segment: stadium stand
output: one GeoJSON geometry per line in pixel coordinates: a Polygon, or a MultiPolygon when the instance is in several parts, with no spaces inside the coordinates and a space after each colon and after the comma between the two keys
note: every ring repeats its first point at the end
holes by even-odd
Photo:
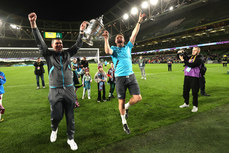
{"type": "MultiPolygon", "coordinates": [[[[133,52],[145,51],[155,49],[170,48],[178,46],[191,45],[213,42],[226,41],[228,40],[229,28],[229,11],[227,7],[229,3],[229,1],[221,0],[184,0],[180,1],[174,0],[166,2],[163,6],[153,9],[150,16],[143,23],[136,42],[133,52]],[[168,7],[173,4],[176,8],[172,11],[168,11],[168,7]]],[[[0,27],[0,47],[21,47],[25,48],[30,47],[35,47],[36,45],[33,38],[27,17],[23,17],[8,13],[4,11],[0,10],[1,18],[0,27]]],[[[120,19],[123,11],[119,11],[128,9],[131,0],[121,0],[121,1],[108,11],[109,12],[104,13],[104,21],[105,27],[111,34],[111,40],[115,34],[123,32],[127,40],[136,22],[136,21],[132,16],[128,22],[120,19]]],[[[63,35],[63,41],[66,48],[70,47],[74,42],[78,34],[78,29],[72,28],[79,26],[80,22],[59,22],[55,21],[39,20],[38,25],[42,33],[46,31],[52,31],[61,32],[63,35]]],[[[38,52],[29,50],[19,51],[15,50],[13,53],[9,52],[7,56],[7,51],[0,51],[1,58],[2,57],[14,58],[40,56],[38,52]]],[[[102,57],[104,54],[103,50],[103,41],[100,40],[96,40],[93,47],[100,49],[102,57]]],[[[219,50],[223,50],[229,46],[226,44],[220,46],[219,50]]],[[[50,47],[50,39],[45,39],[47,45],[50,47]]],[[[204,51],[215,48],[211,47],[204,47],[204,51]]],[[[85,49],[90,46],[84,44],[85,49]]],[[[136,4],[137,0],[135,0],[136,4]]]]}

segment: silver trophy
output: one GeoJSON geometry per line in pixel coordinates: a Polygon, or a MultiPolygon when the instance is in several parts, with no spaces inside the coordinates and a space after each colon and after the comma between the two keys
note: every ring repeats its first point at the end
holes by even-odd
{"type": "Polygon", "coordinates": [[[98,38],[100,36],[101,36],[102,33],[105,29],[103,23],[103,14],[101,17],[94,19],[90,20],[90,22],[88,26],[84,31],[84,35],[82,39],[83,41],[84,42],[91,46],[93,46],[93,41],[91,40],[98,38]]]}

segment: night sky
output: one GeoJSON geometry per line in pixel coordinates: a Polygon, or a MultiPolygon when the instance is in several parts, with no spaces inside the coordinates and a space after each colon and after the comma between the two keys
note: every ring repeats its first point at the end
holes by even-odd
{"type": "Polygon", "coordinates": [[[100,16],[106,12],[121,0],[61,0],[50,0],[52,1],[45,0],[47,1],[39,0],[23,1],[17,0],[13,1],[9,0],[1,0],[0,3],[0,9],[5,11],[11,13],[22,16],[27,16],[31,12],[36,12],[37,15],[39,19],[53,20],[64,21],[78,21],[89,20],[100,16]]]}

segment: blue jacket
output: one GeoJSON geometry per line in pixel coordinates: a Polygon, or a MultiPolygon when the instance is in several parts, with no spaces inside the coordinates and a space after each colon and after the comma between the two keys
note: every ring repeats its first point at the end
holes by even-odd
{"type": "Polygon", "coordinates": [[[5,74],[4,73],[0,71],[0,94],[4,94],[5,93],[3,85],[6,81],[5,74]]]}

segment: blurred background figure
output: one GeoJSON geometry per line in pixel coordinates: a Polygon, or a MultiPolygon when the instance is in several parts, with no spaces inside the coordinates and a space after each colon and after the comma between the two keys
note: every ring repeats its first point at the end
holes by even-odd
{"type": "Polygon", "coordinates": [[[172,71],[172,61],[170,57],[167,63],[168,65],[168,71],[172,71]]]}
{"type": "Polygon", "coordinates": [[[139,60],[138,62],[141,73],[141,77],[142,75],[141,79],[145,79],[146,81],[145,67],[145,62],[142,56],[141,57],[140,55],[139,60]]]}
{"type": "Polygon", "coordinates": [[[6,83],[6,78],[4,73],[0,71],[0,123],[4,121],[3,117],[2,119],[1,116],[3,113],[4,115],[4,110],[5,110],[2,104],[3,93],[4,94],[5,93],[3,85],[4,84],[6,83]]]}
{"type": "Polygon", "coordinates": [[[109,79],[108,82],[110,84],[110,88],[108,100],[112,99],[110,98],[115,98],[113,94],[115,87],[115,72],[114,65],[112,62],[110,65],[110,69],[108,70],[108,74],[107,75],[109,79]]]}
{"type": "Polygon", "coordinates": [[[227,67],[227,55],[224,55],[222,61],[223,67],[227,67]]]}
{"type": "Polygon", "coordinates": [[[41,61],[40,57],[38,57],[36,62],[34,63],[35,71],[34,72],[36,76],[37,88],[38,89],[40,89],[39,78],[41,78],[43,88],[45,88],[44,75],[45,71],[43,65],[44,67],[44,63],[41,61]]]}

